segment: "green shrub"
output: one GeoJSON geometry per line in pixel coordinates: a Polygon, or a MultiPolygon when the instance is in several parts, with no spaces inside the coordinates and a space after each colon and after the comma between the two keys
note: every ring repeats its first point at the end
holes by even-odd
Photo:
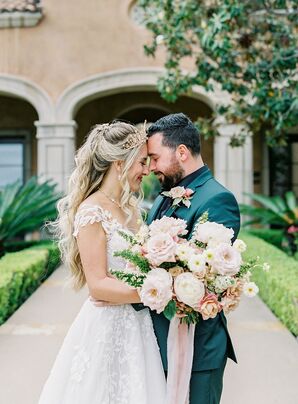
{"type": "Polygon", "coordinates": [[[37,246],[44,243],[44,241],[36,240],[14,240],[10,240],[4,243],[4,248],[5,252],[16,252],[30,247],[37,246]]]}
{"type": "Polygon", "coordinates": [[[7,185],[0,189],[0,257],[6,252],[5,248],[5,244],[17,237],[23,236],[27,233],[37,230],[47,222],[55,219],[57,215],[56,204],[62,195],[61,193],[56,191],[56,185],[50,180],[40,183],[36,177],[31,177],[24,185],[17,181],[7,185]]]}
{"type": "Polygon", "coordinates": [[[246,230],[248,233],[256,236],[277,247],[281,249],[282,248],[283,232],[282,230],[274,229],[255,228],[251,228],[246,230]]]}
{"type": "Polygon", "coordinates": [[[49,254],[48,259],[48,261],[44,272],[44,276],[42,280],[46,279],[57,267],[60,263],[61,258],[60,257],[60,252],[56,242],[48,240],[43,240],[45,241],[41,241],[32,248],[33,249],[42,249],[46,248],[47,249],[49,254]]]}
{"type": "Polygon", "coordinates": [[[0,259],[0,325],[36,290],[40,283],[52,273],[59,263],[59,254],[57,246],[51,242],[43,242],[45,243],[18,252],[8,253],[0,259]]]}
{"type": "Polygon", "coordinates": [[[274,246],[246,232],[242,231],[239,237],[247,243],[248,248],[244,255],[244,259],[259,256],[261,262],[268,262],[271,266],[269,273],[262,270],[257,270],[254,272],[253,279],[258,285],[260,290],[260,296],[273,312],[296,337],[298,334],[298,262],[274,246]]]}

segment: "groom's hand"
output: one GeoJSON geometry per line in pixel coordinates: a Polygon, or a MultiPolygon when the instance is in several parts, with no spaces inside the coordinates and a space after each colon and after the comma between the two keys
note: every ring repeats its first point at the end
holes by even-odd
{"type": "Polygon", "coordinates": [[[89,296],[89,300],[93,303],[94,306],[99,307],[116,306],[120,304],[118,303],[116,303],[104,301],[98,300],[94,298],[91,296],[89,296]]]}

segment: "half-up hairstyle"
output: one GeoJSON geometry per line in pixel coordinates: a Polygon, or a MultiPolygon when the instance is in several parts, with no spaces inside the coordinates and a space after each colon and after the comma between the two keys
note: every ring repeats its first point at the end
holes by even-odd
{"type": "Polygon", "coordinates": [[[59,246],[63,260],[70,269],[73,280],[74,288],[78,290],[84,286],[86,282],[76,240],[73,234],[74,230],[74,222],[76,213],[80,205],[86,198],[99,189],[102,182],[112,163],[119,160],[124,162],[123,169],[120,180],[122,187],[122,192],[120,200],[120,205],[127,216],[126,224],[129,222],[143,196],[141,191],[138,198],[132,194],[128,183],[127,174],[141,148],[145,141],[143,134],[133,125],[120,121],[116,121],[109,124],[96,125],[89,134],[85,142],[76,153],[75,162],[75,168],[70,177],[68,184],[68,191],[65,197],[58,202],[58,220],[53,224],[58,240],[59,246]],[[141,139],[140,144],[136,141],[136,146],[132,147],[131,140],[135,137],[141,139]]]}

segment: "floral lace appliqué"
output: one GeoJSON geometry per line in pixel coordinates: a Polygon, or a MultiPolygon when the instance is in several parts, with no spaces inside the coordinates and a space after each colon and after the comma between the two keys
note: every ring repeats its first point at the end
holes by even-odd
{"type": "Polygon", "coordinates": [[[75,349],[77,352],[73,358],[72,360],[70,372],[71,376],[70,375],[70,380],[78,383],[81,382],[84,374],[89,367],[90,365],[90,359],[84,348],[80,347],[81,346],[76,346],[75,349]]]}

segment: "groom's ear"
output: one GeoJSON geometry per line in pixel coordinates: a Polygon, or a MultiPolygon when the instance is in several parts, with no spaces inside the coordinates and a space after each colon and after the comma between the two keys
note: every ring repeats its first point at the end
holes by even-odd
{"type": "Polygon", "coordinates": [[[189,158],[190,151],[189,150],[184,144],[180,144],[177,148],[176,151],[176,156],[179,161],[184,162],[189,158]]]}

